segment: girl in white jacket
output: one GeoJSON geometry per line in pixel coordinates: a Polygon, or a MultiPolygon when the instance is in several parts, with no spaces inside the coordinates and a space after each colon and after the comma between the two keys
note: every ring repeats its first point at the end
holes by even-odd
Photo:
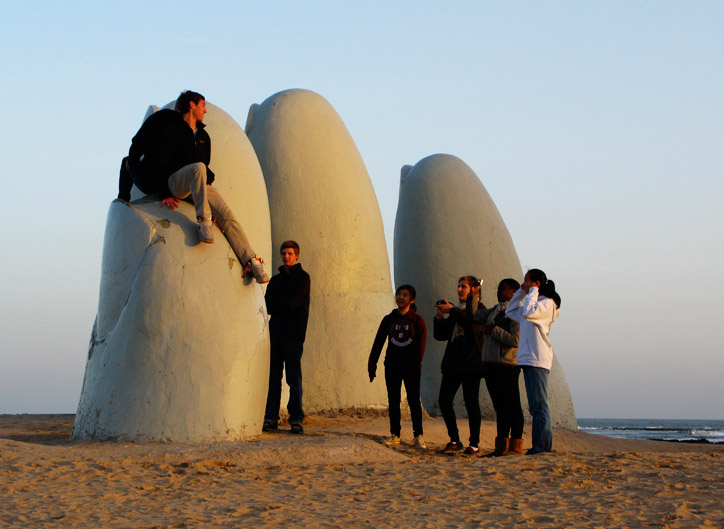
{"type": "Polygon", "coordinates": [[[558,316],[561,300],[555,289],[553,281],[547,279],[546,274],[538,269],[531,269],[526,274],[521,287],[510,301],[506,310],[506,316],[520,323],[520,329],[517,362],[523,370],[529,409],[533,421],[532,428],[532,436],[533,446],[526,454],[533,454],[552,451],[552,424],[547,395],[548,376],[553,362],[553,350],[548,337],[551,326],[558,316]]]}

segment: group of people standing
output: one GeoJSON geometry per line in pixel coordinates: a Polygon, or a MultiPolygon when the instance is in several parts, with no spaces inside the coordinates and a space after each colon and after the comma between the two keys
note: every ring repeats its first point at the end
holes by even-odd
{"type": "MultiPolygon", "coordinates": [[[[442,377],[438,402],[451,440],[442,451],[478,455],[481,420],[479,400],[480,381],[484,378],[496,412],[497,434],[493,456],[522,454],[523,415],[518,387],[519,373],[523,370],[530,413],[533,419],[531,454],[552,451],[552,427],[547,394],[548,375],[552,366],[553,352],[548,336],[551,325],[559,315],[560,299],[553,284],[540,269],[531,269],[525,275],[522,285],[513,279],[502,279],[497,290],[498,305],[487,309],[480,300],[481,280],[471,275],[460,277],[457,287],[458,301],[455,305],[444,298],[435,303],[434,339],[448,342],[441,365],[442,377]],[[463,451],[452,401],[461,386],[470,427],[469,444],[463,451]]],[[[211,141],[202,121],[206,112],[205,98],[197,92],[185,91],[178,96],[174,109],[160,110],[147,119],[132,140],[128,155],[121,163],[118,199],[128,201],[134,184],[144,193],[161,195],[162,207],[177,208],[180,200],[190,200],[195,206],[198,235],[201,242],[213,243],[213,224],[221,229],[242,265],[242,275],[251,274],[258,283],[269,283],[265,296],[270,322],[270,376],[263,431],[278,429],[282,373],[286,372],[290,393],[288,408],[292,433],[303,434],[302,384],[301,361],[309,312],[310,278],[298,262],[300,247],[295,241],[285,241],[280,248],[281,265],[271,281],[232,211],[212,184],[216,177],[209,167],[211,155],[211,141]]],[[[400,414],[401,386],[405,385],[413,425],[414,443],[424,449],[420,388],[422,361],[426,346],[427,326],[415,307],[416,290],[407,284],[397,287],[395,298],[397,307],[382,319],[368,361],[368,373],[371,382],[376,376],[377,363],[386,341],[385,376],[389,406],[390,434],[387,444],[400,444],[400,414]]]]}
{"type": "MultiPolygon", "coordinates": [[[[497,431],[494,451],[488,456],[522,455],[524,418],[521,406],[518,381],[522,369],[532,422],[532,447],[525,453],[532,454],[552,451],[552,426],[547,391],[548,379],[553,359],[553,350],[548,337],[551,325],[557,318],[561,301],[553,283],[540,269],[531,269],[526,273],[522,284],[511,278],[504,279],[498,284],[496,305],[488,309],[480,300],[481,280],[471,275],[459,277],[457,288],[458,302],[454,304],[443,298],[435,304],[433,338],[447,343],[441,366],[442,375],[438,403],[450,440],[441,451],[447,453],[461,451],[467,455],[479,455],[481,416],[479,400],[480,382],[484,378],[495,410],[497,431]],[[453,400],[461,386],[469,424],[469,445],[464,448],[458,429],[453,400]]],[[[420,384],[422,360],[426,347],[427,329],[424,319],[417,313],[415,288],[410,285],[401,285],[396,292],[396,308],[382,320],[377,332],[368,361],[370,382],[375,378],[377,365],[384,343],[388,344],[384,364],[389,406],[390,436],[385,442],[389,444],[400,444],[400,417],[401,384],[405,385],[413,425],[414,445],[425,448],[420,400],[420,384]]]]}

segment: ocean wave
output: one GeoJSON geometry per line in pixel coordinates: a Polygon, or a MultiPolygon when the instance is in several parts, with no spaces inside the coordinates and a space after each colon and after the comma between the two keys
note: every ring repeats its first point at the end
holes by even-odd
{"type": "Polygon", "coordinates": [[[711,421],[701,420],[644,420],[624,419],[620,420],[610,419],[581,419],[578,427],[579,431],[597,435],[628,439],[654,440],[672,442],[724,444],[724,421],[718,420],[711,421]]]}

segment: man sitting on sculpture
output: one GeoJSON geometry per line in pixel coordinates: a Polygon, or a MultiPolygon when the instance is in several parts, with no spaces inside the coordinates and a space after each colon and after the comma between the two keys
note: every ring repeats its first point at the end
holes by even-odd
{"type": "Polygon", "coordinates": [[[213,216],[226,237],[242,266],[243,274],[249,269],[258,283],[265,283],[270,280],[263,267],[263,263],[251,247],[245,233],[235,216],[218,191],[212,186],[215,176],[209,167],[211,152],[211,142],[202,120],[207,111],[204,95],[191,91],[183,91],[175,102],[175,110],[162,109],[148,117],[132,140],[129,155],[122,161],[118,198],[129,202],[131,188],[134,183],[144,194],[159,194],[163,205],[173,210],[178,207],[179,199],[191,199],[196,209],[197,227],[200,240],[205,243],[213,243],[213,216]]]}

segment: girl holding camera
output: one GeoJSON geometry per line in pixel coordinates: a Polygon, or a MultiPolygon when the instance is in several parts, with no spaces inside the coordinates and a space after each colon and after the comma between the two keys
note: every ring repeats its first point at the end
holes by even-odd
{"type": "Polygon", "coordinates": [[[472,313],[485,308],[480,301],[481,282],[474,276],[469,275],[459,278],[457,290],[459,303],[455,306],[445,299],[436,304],[437,314],[434,320],[434,339],[441,341],[448,341],[441,365],[442,378],[438,403],[446,425],[450,441],[442,451],[449,454],[464,448],[460,440],[453,403],[454,397],[461,385],[470,428],[469,445],[463,452],[467,455],[477,455],[480,435],[481,415],[479,400],[479,390],[483,370],[482,357],[482,327],[473,325],[472,313]],[[471,310],[466,310],[470,306],[471,310]]]}

